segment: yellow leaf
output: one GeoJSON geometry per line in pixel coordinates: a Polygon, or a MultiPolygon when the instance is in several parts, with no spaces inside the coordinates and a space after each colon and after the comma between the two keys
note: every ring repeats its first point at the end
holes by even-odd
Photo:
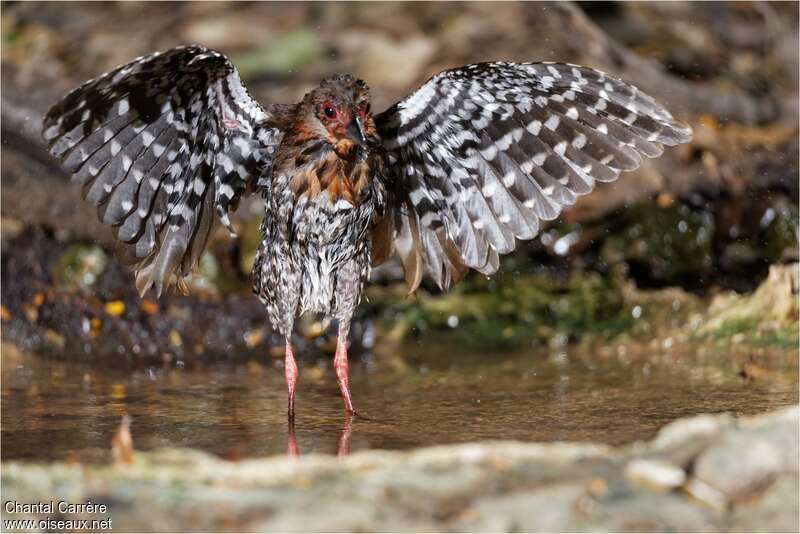
{"type": "Polygon", "coordinates": [[[122,315],[125,311],[125,306],[124,302],[118,300],[116,301],[112,301],[105,304],[105,311],[110,315],[114,316],[118,316],[122,315]]]}

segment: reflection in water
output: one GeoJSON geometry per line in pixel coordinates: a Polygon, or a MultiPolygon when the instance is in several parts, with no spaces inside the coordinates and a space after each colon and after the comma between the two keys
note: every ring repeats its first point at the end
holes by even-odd
{"type": "Polygon", "coordinates": [[[299,456],[299,449],[297,444],[295,428],[295,422],[293,417],[288,420],[287,445],[287,450],[286,454],[290,457],[295,457],[299,456]]]}
{"type": "MultiPolygon", "coordinates": [[[[350,438],[352,431],[352,423],[354,416],[347,413],[345,415],[345,421],[341,431],[337,445],[337,456],[341,458],[350,454],[350,438]]],[[[300,452],[297,442],[294,418],[289,418],[287,425],[288,429],[287,436],[287,445],[286,452],[287,456],[294,457],[299,456],[300,452]]]]}
{"type": "Polygon", "coordinates": [[[660,427],[676,418],[704,412],[755,413],[798,402],[796,356],[786,357],[786,369],[764,380],[745,381],[728,355],[700,356],[673,347],[669,352],[654,350],[639,358],[604,355],[576,347],[550,356],[546,349],[512,353],[454,353],[426,344],[398,359],[352,359],[351,386],[365,415],[343,422],[339,391],[329,361],[301,363],[295,427],[287,428],[285,386],[280,362],[271,361],[128,370],[70,363],[2,353],[2,459],[75,459],[83,461],[111,461],[110,442],[123,414],[132,416],[130,430],[136,450],[170,447],[195,447],[231,459],[278,454],[346,454],[351,450],[394,449],[491,439],[534,441],[596,441],[615,445],[651,438],[660,427]]]}

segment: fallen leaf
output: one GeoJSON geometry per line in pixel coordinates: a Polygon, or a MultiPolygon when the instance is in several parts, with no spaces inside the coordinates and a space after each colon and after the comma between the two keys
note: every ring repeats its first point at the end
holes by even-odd
{"type": "Polygon", "coordinates": [[[129,415],[122,416],[120,425],[112,438],[111,446],[113,459],[116,464],[133,464],[133,443],[130,429],[131,419],[129,415]]]}
{"type": "Polygon", "coordinates": [[[264,337],[264,332],[261,328],[256,330],[252,330],[245,332],[244,337],[245,344],[249,348],[253,348],[259,345],[263,341],[264,337]]]}
{"type": "Polygon", "coordinates": [[[125,306],[124,302],[118,300],[116,301],[111,301],[105,304],[105,310],[109,315],[114,316],[118,316],[122,315],[125,311],[125,306]]]}
{"type": "Polygon", "coordinates": [[[169,333],[169,339],[171,346],[178,347],[182,346],[182,337],[178,331],[173,329],[169,333]]]}
{"type": "Polygon", "coordinates": [[[155,314],[160,310],[157,304],[149,300],[144,299],[146,300],[142,300],[140,307],[142,311],[149,315],[155,314]]]}

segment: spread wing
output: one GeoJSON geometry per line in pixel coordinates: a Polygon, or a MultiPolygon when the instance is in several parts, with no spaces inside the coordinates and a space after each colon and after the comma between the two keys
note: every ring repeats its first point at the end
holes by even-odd
{"type": "Polygon", "coordinates": [[[400,255],[411,291],[419,285],[424,268],[443,290],[472,268],[489,275],[498,269],[498,255],[513,251],[516,239],[527,240],[538,234],[540,221],[555,219],[564,206],[572,205],[578,196],[591,192],[596,182],[614,181],[621,172],[638,168],[643,156],[658,157],[664,146],[688,142],[692,136],[691,129],[638,89],[597,70],[566,64],[482,63],[446,71],[436,75],[414,93],[374,118],[387,154],[385,177],[394,196],[385,219],[375,229],[374,242],[379,243],[375,260],[380,262],[394,252],[400,255]]]}
{"type": "Polygon", "coordinates": [[[269,114],[249,95],[235,68],[224,55],[200,46],[187,46],[142,57],[90,81],[72,91],[50,110],[43,122],[43,135],[50,149],[83,188],[83,196],[97,207],[100,219],[113,227],[129,258],[139,262],[135,281],[141,295],[154,285],[159,295],[174,273],[179,280],[195,266],[207,241],[216,215],[232,231],[227,215],[246,189],[253,190],[262,174],[267,173],[282,132],[268,125],[269,114]]]}

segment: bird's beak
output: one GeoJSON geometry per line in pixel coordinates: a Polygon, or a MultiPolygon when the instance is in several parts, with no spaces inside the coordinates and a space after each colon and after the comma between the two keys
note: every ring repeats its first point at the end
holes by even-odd
{"type": "Polygon", "coordinates": [[[357,144],[362,147],[366,146],[367,142],[364,133],[360,118],[358,116],[354,116],[347,127],[346,132],[349,138],[357,144]]]}

